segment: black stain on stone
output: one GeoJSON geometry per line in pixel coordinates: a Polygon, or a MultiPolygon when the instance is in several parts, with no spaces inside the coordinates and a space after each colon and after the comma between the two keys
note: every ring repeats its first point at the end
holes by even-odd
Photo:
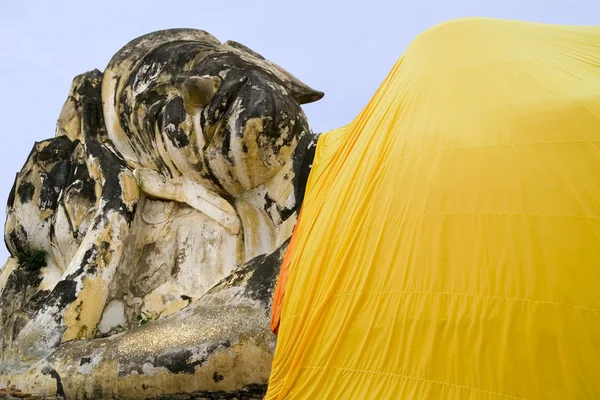
{"type": "Polygon", "coordinates": [[[47,174],[47,176],[54,187],[56,191],[67,188],[73,181],[74,166],[71,159],[67,159],[56,163],[52,168],[47,174]]]}
{"type": "Polygon", "coordinates": [[[187,301],[189,305],[190,302],[191,304],[192,298],[192,297],[186,295],[182,295],[180,296],[183,301],[187,301]]]}
{"type": "Polygon", "coordinates": [[[153,400],[191,400],[210,399],[233,400],[242,399],[240,400],[261,399],[266,395],[267,389],[267,384],[250,384],[237,391],[205,391],[189,393],[182,393],[167,395],[161,395],[150,399],[153,400]]]}
{"type": "MultiPolygon", "coordinates": [[[[18,193],[20,201],[25,204],[29,202],[30,202],[33,197],[35,191],[35,187],[32,183],[27,181],[23,181],[19,186],[18,193]]],[[[13,200],[11,203],[11,199],[9,196],[9,204],[13,204],[14,202],[14,197],[11,196],[13,200]]]]}
{"type": "Polygon", "coordinates": [[[0,331],[0,335],[11,341],[10,337],[16,338],[20,331],[29,320],[30,316],[34,314],[44,304],[49,291],[45,290],[38,290],[39,285],[42,281],[43,277],[40,270],[28,270],[21,268],[17,268],[11,272],[7,280],[4,288],[0,295],[0,304],[4,305],[0,310],[0,325],[5,327],[4,331],[0,331]]]}
{"type": "MultiPolygon", "coordinates": [[[[84,254],[83,259],[84,263],[89,260],[93,260],[98,253],[98,247],[95,243],[90,246],[90,247],[84,254]]],[[[78,275],[71,275],[70,274],[69,279],[73,279],[81,273],[76,274],[78,275]]]]}
{"type": "Polygon", "coordinates": [[[52,182],[46,174],[40,172],[41,184],[41,189],[40,194],[38,200],[38,208],[41,210],[50,210],[54,211],[57,205],[58,195],[52,182]]]}
{"type": "Polygon", "coordinates": [[[78,184],[75,188],[78,192],[79,196],[87,200],[91,205],[95,204],[96,200],[97,200],[95,188],[95,184],[94,180],[90,177],[89,173],[85,165],[82,165],[81,168],[77,168],[74,178],[78,184]]]}
{"type": "Polygon", "coordinates": [[[183,349],[164,354],[150,357],[146,356],[133,356],[128,360],[127,364],[123,363],[119,365],[119,376],[123,377],[133,373],[144,375],[142,365],[149,363],[156,368],[164,368],[174,374],[194,374],[196,366],[204,364],[212,353],[219,348],[223,348],[227,349],[231,347],[231,343],[226,340],[213,342],[206,350],[207,357],[194,358],[194,361],[190,361],[193,355],[192,350],[187,349],[183,349]]]}
{"type": "Polygon", "coordinates": [[[167,103],[164,108],[164,115],[162,119],[163,131],[171,142],[176,148],[181,148],[187,146],[189,143],[189,139],[186,133],[180,126],[186,119],[187,115],[184,106],[183,100],[181,97],[177,96],[167,103]]]}
{"type": "Polygon", "coordinates": [[[93,275],[97,272],[97,264],[95,263],[90,263],[88,266],[88,274],[93,275]]]}
{"type": "Polygon", "coordinates": [[[23,311],[29,315],[33,315],[34,313],[44,305],[50,293],[50,290],[39,290],[28,301],[23,309],[23,311]]]}
{"type": "Polygon", "coordinates": [[[187,362],[192,356],[192,352],[189,350],[182,350],[167,354],[163,354],[156,357],[155,367],[164,367],[172,373],[176,374],[181,373],[194,374],[196,365],[200,365],[198,361],[190,363],[187,362]]]}
{"type": "MultiPolygon", "coordinates": [[[[225,194],[222,184],[214,173],[210,168],[203,168],[202,171],[202,177],[212,183],[218,192],[225,194]]],[[[208,155],[204,152],[202,155],[204,163],[205,166],[209,165],[209,159],[208,155]]]]}
{"type": "Polygon", "coordinates": [[[227,288],[236,287],[244,287],[245,291],[245,295],[254,300],[260,301],[269,311],[272,300],[272,296],[282,262],[289,243],[289,239],[272,253],[260,255],[250,260],[238,268],[208,291],[208,294],[215,293],[227,288]]]}
{"type": "Polygon", "coordinates": [[[10,250],[12,256],[15,257],[20,252],[27,248],[27,235],[22,225],[18,224],[12,231],[7,231],[4,238],[6,247],[10,250]]]}
{"type": "Polygon", "coordinates": [[[64,389],[61,378],[57,371],[55,369],[51,369],[49,370],[45,370],[41,372],[45,375],[49,375],[54,379],[56,380],[56,388],[57,386],[56,396],[59,397],[66,398],[65,392],[64,389]]]}
{"type": "Polygon", "coordinates": [[[293,168],[295,178],[294,183],[294,187],[296,206],[299,209],[304,198],[306,187],[315,155],[316,148],[318,140],[318,136],[314,136],[311,134],[302,138],[299,143],[294,155],[293,168]]]}
{"type": "MultiPolygon", "coordinates": [[[[10,212],[10,211],[13,207],[15,203],[15,194],[17,191],[17,181],[19,178],[19,174],[15,174],[15,179],[8,195],[8,200],[6,204],[7,211],[10,212]]],[[[7,238],[5,234],[4,237],[4,244],[8,250],[9,249],[11,248],[7,240],[7,238]]]]}
{"type": "Polygon", "coordinates": [[[29,270],[22,268],[16,268],[11,274],[7,280],[4,291],[1,296],[4,297],[4,292],[12,291],[14,295],[15,293],[23,291],[26,287],[33,288],[37,288],[42,281],[43,277],[40,270],[29,270]]]}
{"type": "Polygon", "coordinates": [[[102,189],[103,212],[98,214],[98,218],[94,222],[94,229],[102,222],[108,223],[108,212],[111,210],[121,214],[130,226],[134,218],[137,202],[131,208],[124,203],[121,181],[121,173],[130,173],[125,161],[99,142],[93,140],[87,143],[88,154],[97,159],[104,181],[102,189]]]}
{"type": "Polygon", "coordinates": [[[102,106],[101,93],[103,74],[97,68],[80,76],[82,78],[81,83],[74,91],[78,94],[79,100],[77,107],[80,113],[84,137],[87,139],[92,138],[98,140],[102,140],[107,137],[102,106]]]}
{"type": "Polygon", "coordinates": [[[75,148],[79,142],[77,141],[72,141],[66,136],[61,136],[49,139],[48,139],[36,144],[34,147],[35,155],[34,161],[37,162],[50,164],[59,161],[70,159],[71,156],[75,148]]]}
{"type": "MultiPolygon", "coordinates": [[[[47,309],[55,307],[59,310],[64,310],[65,307],[75,301],[76,295],[77,283],[72,280],[61,280],[56,285],[50,294],[46,299],[43,305],[38,312],[43,312],[47,309]]],[[[53,315],[54,319],[59,324],[62,320],[62,313],[59,312],[53,315]]]]}
{"type": "Polygon", "coordinates": [[[230,162],[232,166],[236,164],[232,156],[231,151],[231,133],[228,125],[224,126],[222,129],[222,136],[220,148],[221,154],[230,162]]]}
{"type": "Polygon", "coordinates": [[[52,292],[52,302],[58,306],[62,311],[62,309],[76,300],[76,288],[77,284],[72,280],[63,280],[58,282],[52,292]]]}
{"type": "Polygon", "coordinates": [[[279,249],[261,259],[256,259],[249,262],[253,268],[253,272],[246,285],[246,293],[252,298],[260,301],[264,304],[271,305],[273,289],[289,242],[289,238],[279,249]]]}
{"type": "Polygon", "coordinates": [[[14,205],[16,189],[16,186],[18,178],[18,174],[16,174],[15,177],[14,181],[12,186],[8,197],[7,204],[8,208],[12,207],[14,205]]]}
{"type": "Polygon", "coordinates": [[[5,241],[8,241],[7,246],[11,251],[11,255],[16,256],[20,252],[25,251],[28,247],[28,235],[24,228],[20,223],[12,231],[8,233],[7,238],[5,235],[5,241]],[[14,249],[14,255],[12,252],[14,249]],[[12,243],[12,247],[10,246],[12,243]]]}
{"type": "Polygon", "coordinates": [[[97,257],[99,253],[98,247],[95,243],[91,243],[93,244],[87,249],[77,270],[68,275],[65,280],[69,281],[73,281],[86,271],[89,273],[95,272],[97,267],[97,257]]]}
{"type": "MultiPolygon", "coordinates": [[[[282,209],[277,203],[275,200],[270,197],[271,196],[266,195],[264,198],[265,203],[264,204],[264,211],[268,214],[266,215],[271,215],[271,210],[273,205],[275,205],[276,209],[280,214],[282,210],[282,209]]],[[[285,220],[282,215],[282,220],[285,220]]]]}
{"type": "Polygon", "coordinates": [[[223,380],[224,378],[224,376],[215,371],[212,377],[214,382],[219,382],[223,380]]]}
{"type": "Polygon", "coordinates": [[[86,364],[92,363],[91,362],[91,358],[89,357],[82,357],[80,360],[80,364],[78,365],[82,366],[86,364]]]}
{"type": "Polygon", "coordinates": [[[305,194],[306,187],[310,173],[315,154],[317,138],[311,134],[302,137],[295,151],[293,161],[293,173],[295,178],[293,182],[295,201],[291,207],[282,207],[269,196],[265,196],[264,211],[271,216],[274,205],[282,221],[284,221],[291,217],[294,213],[298,213],[301,207],[305,194]]]}

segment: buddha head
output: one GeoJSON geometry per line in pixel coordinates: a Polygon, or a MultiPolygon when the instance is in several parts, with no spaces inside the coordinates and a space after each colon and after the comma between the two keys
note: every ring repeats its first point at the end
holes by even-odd
{"type": "Polygon", "coordinates": [[[300,105],[320,99],[324,94],[310,88],[286,71],[255,52],[236,42],[222,43],[204,31],[184,29],[155,32],[141,37],[129,43],[116,54],[106,68],[102,90],[103,106],[109,139],[131,165],[157,170],[165,177],[183,176],[220,193],[236,196],[267,182],[289,162],[300,139],[311,132],[300,105]]]}

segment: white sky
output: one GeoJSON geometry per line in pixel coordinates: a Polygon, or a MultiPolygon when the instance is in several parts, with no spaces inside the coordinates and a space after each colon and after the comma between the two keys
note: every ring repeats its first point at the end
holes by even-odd
{"type": "MultiPolygon", "coordinates": [[[[314,88],[326,92],[323,100],[304,107],[314,132],[322,132],[348,123],[363,108],[409,42],[420,32],[433,25],[455,17],[484,16],[550,23],[600,25],[600,0],[414,0],[409,2],[398,0],[261,0],[216,0],[210,1],[194,0],[146,0],[58,1],[0,0],[0,115],[2,122],[0,153],[0,221],[5,219],[4,206],[15,176],[22,166],[34,143],[53,136],[57,117],[68,92],[72,78],[81,73],[96,68],[102,70],[115,52],[133,38],[152,31],[169,28],[196,28],[208,31],[222,41],[235,40],[246,45],[282,66],[314,88]]],[[[4,260],[8,252],[0,244],[0,258],[4,260]]]]}

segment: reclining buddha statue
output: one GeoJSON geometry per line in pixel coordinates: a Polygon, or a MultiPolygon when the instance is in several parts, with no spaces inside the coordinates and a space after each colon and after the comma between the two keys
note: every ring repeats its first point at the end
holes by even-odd
{"type": "Polygon", "coordinates": [[[275,339],[269,330],[269,309],[277,271],[298,215],[314,147],[314,138],[300,105],[318,100],[323,96],[257,53],[236,42],[223,43],[201,30],[177,29],[156,32],[135,39],[116,53],[103,73],[95,70],[76,77],[59,117],[55,138],[37,142],[17,176],[8,202],[5,238],[11,256],[0,272],[0,385],[13,385],[37,393],[78,398],[142,398],[181,391],[235,391],[251,385],[266,385],[275,339]]]}

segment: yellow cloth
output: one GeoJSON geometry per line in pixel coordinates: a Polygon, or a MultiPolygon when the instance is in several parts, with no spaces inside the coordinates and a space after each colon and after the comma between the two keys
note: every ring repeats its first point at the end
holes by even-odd
{"type": "Polygon", "coordinates": [[[600,27],[572,27],[478,18],[448,21],[421,34],[413,41],[362,113],[347,127],[330,132],[320,141],[309,183],[291,267],[267,399],[600,399],[600,27]]]}

